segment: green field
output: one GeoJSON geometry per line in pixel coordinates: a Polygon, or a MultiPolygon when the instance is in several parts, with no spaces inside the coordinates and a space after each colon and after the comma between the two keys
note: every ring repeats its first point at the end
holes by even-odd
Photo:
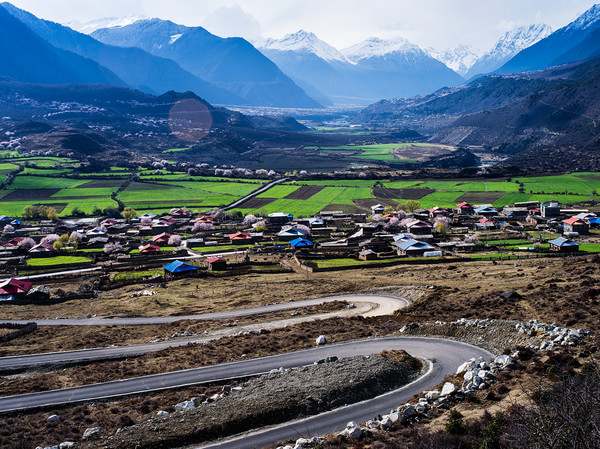
{"type": "Polygon", "coordinates": [[[27,260],[27,265],[32,266],[48,266],[68,264],[81,263],[91,262],[92,260],[86,257],[78,256],[53,256],[55,257],[33,258],[27,260]]]}

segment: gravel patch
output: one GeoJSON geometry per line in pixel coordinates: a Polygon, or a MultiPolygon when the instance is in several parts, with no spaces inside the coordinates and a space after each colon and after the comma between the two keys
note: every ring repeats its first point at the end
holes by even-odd
{"type": "Polygon", "coordinates": [[[251,380],[229,393],[224,389],[225,393],[209,399],[202,398],[186,402],[198,404],[189,406],[189,410],[175,412],[171,414],[122,429],[107,439],[83,443],[81,448],[115,448],[130,447],[160,449],[195,444],[257,428],[320,413],[340,406],[370,398],[405,385],[419,376],[424,368],[421,362],[401,351],[395,351],[386,356],[359,356],[327,361],[322,363],[290,370],[280,370],[251,380]]]}

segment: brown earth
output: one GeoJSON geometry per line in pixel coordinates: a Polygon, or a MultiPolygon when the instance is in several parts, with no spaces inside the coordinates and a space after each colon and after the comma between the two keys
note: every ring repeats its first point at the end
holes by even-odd
{"type": "Polygon", "coordinates": [[[54,193],[55,194],[62,189],[20,189],[18,190],[11,190],[8,194],[3,197],[3,201],[20,201],[39,200],[50,199],[54,193]]]}
{"type": "Polygon", "coordinates": [[[253,197],[255,198],[251,198],[243,203],[238,207],[241,207],[251,209],[259,209],[271,203],[277,199],[275,198],[263,198],[253,197]]]}
{"type": "Polygon", "coordinates": [[[426,188],[409,188],[405,189],[383,188],[372,188],[374,196],[378,198],[397,199],[399,198],[404,199],[408,199],[417,200],[422,198],[425,196],[435,192],[435,190],[426,188]]]}
{"type": "Polygon", "coordinates": [[[299,188],[293,192],[283,198],[289,199],[306,200],[314,195],[324,189],[324,186],[304,185],[299,188]]]}
{"type": "Polygon", "coordinates": [[[503,197],[507,192],[486,192],[476,191],[474,192],[466,192],[455,200],[458,202],[481,203],[484,202],[488,203],[492,203],[503,197]]]}
{"type": "Polygon", "coordinates": [[[104,180],[94,180],[80,185],[74,188],[102,188],[119,187],[124,183],[124,179],[108,179],[104,180]]]}

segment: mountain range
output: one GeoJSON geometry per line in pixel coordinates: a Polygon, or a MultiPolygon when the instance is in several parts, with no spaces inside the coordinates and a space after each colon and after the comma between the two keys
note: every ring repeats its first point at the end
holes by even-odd
{"type": "MultiPolygon", "coordinates": [[[[65,50],[93,61],[105,68],[107,72],[113,72],[119,80],[114,79],[100,80],[96,77],[77,80],[81,82],[106,82],[112,85],[125,85],[153,94],[160,94],[170,90],[191,91],[213,103],[226,104],[290,107],[321,107],[318,103],[307,95],[246,41],[242,39],[222,40],[220,45],[215,46],[209,58],[195,56],[200,66],[207,60],[207,76],[217,77],[229,71],[229,77],[237,77],[234,84],[223,75],[224,79],[218,82],[226,87],[218,86],[184,68],[172,59],[155,55],[141,48],[109,45],[57,23],[41,19],[8,3],[2,3],[0,9],[7,12],[27,27],[48,44],[47,51],[56,53],[56,49],[65,50]],[[247,70],[240,70],[239,65],[256,65],[257,70],[250,74],[247,70]],[[238,67],[225,65],[230,60],[238,60],[238,67]],[[267,67],[267,71],[261,72],[263,67],[267,67]],[[243,77],[248,74],[245,84],[243,77]],[[261,89],[265,96],[260,95],[261,89]],[[212,64],[216,59],[218,64],[212,64]]],[[[16,39],[7,35],[4,43],[14,52],[20,54],[24,60],[29,60],[31,71],[35,70],[39,54],[28,54],[28,48],[22,46],[26,41],[16,39]]],[[[220,39],[201,29],[193,29],[198,34],[203,34],[213,42],[220,39]]],[[[1,20],[8,20],[4,13],[1,20]]],[[[144,23],[157,21],[141,21],[144,23]]],[[[5,27],[1,21],[0,27],[5,27]]]]}
{"type": "Polygon", "coordinates": [[[270,60],[253,47],[249,42],[241,38],[221,38],[210,33],[202,27],[185,27],[164,19],[141,20],[129,25],[96,30],[91,36],[101,42],[121,47],[137,47],[153,55],[174,61],[187,71],[202,79],[206,80],[243,98],[249,103],[273,106],[315,108],[320,107],[319,103],[309,97],[270,60]]]}
{"type": "Polygon", "coordinates": [[[465,81],[457,73],[416,46],[403,39],[387,40],[371,38],[340,51],[320,39],[314,34],[302,30],[278,40],[271,39],[259,44],[259,49],[300,85],[317,98],[328,97],[333,103],[344,104],[367,104],[379,99],[400,96],[408,96],[426,93],[447,85],[455,85],[465,81]]]}

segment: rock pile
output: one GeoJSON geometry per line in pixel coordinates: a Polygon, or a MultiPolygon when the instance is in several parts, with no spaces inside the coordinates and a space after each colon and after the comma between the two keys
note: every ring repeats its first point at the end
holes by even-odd
{"type": "Polygon", "coordinates": [[[532,336],[536,336],[544,340],[540,346],[540,350],[549,350],[558,345],[578,346],[583,343],[583,338],[590,335],[589,331],[582,329],[571,329],[562,327],[555,324],[548,324],[542,323],[537,320],[530,320],[526,322],[518,322],[515,326],[516,331],[521,334],[526,334],[532,336]]]}
{"type": "Polygon", "coordinates": [[[281,446],[276,449],[314,449],[318,447],[322,447],[323,441],[322,437],[314,437],[309,439],[305,438],[301,438],[297,439],[294,446],[291,445],[281,446]]]}
{"type": "Polygon", "coordinates": [[[506,355],[502,355],[488,363],[482,358],[468,360],[457,369],[457,374],[463,374],[463,381],[460,387],[451,382],[445,382],[440,390],[431,390],[425,391],[416,404],[406,403],[393,410],[388,414],[382,416],[380,415],[368,421],[362,427],[353,422],[349,422],[345,428],[338,435],[349,438],[359,439],[366,432],[386,431],[396,424],[406,425],[414,423],[429,415],[434,410],[444,410],[450,408],[452,404],[464,400],[466,393],[477,390],[482,390],[496,383],[497,374],[501,371],[511,369],[515,366],[513,357],[506,355]]]}

